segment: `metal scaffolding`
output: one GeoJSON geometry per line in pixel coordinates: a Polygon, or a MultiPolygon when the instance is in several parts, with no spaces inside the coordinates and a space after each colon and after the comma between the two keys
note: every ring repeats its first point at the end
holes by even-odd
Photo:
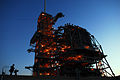
{"type": "Polygon", "coordinates": [[[114,77],[115,76],[109,64],[106,59],[106,55],[104,55],[101,45],[98,42],[93,35],[92,35],[85,29],[78,26],[67,24],[66,24],[63,26],[59,26],[58,29],[55,29],[51,26],[54,25],[58,18],[63,17],[63,15],[62,13],[58,13],[55,17],[52,17],[52,15],[50,15],[44,12],[42,12],[39,17],[38,19],[37,30],[33,36],[30,42],[30,46],[31,44],[32,48],[27,50],[29,51],[27,52],[35,52],[35,56],[34,65],[30,67],[25,67],[28,69],[32,68],[33,70],[33,76],[47,75],[51,75],[55,76],[58,74],[62,76],[62,75],[73,76],[107,76],[109,75],[114,77]],[[106,71],[110,68],[110,72],[106,71]]]}

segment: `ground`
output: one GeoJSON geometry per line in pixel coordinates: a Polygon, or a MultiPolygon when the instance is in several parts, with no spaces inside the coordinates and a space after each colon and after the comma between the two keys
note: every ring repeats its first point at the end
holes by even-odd
{"type": "Polygon", "coordinates": [[[61,76],[60,77],[58,76],[56,77],[52,76],[43,76],[35,77],[31,76],[19,75],[18,76],[12,75],[13,76],[7,75],[2,76],[4,75],[0,75],[0,80],[120,80],[120,76],[118,77],[113,78],[111,77],[103,77],[105,78],[97,77],[81,77],[77,78],[75,77],[67,77],[63,76],[65,77],[61,76]]]}

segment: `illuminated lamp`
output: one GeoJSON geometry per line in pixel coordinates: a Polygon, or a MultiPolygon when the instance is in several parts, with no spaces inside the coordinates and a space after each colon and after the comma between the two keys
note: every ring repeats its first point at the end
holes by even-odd
{"type": "Polygon", "coordinates": [[[64,52],[64,50],[60,50],[63,52],[64,52]]]}
{"type": "Polygon", "coordinates": [[[55,64],[58,66],[59,64],[60,63],[55,64]]]}
{"type": "Polygon", "coordinates": [[[45,50],[44,51],[44,52],[48,52],[50,50],[47,49],[45,50]]]}
{"type": "Polygon", "coordinates": [[[89,46],[84,46],[84,48],[89,49],[89,46]]]}
{"type": "Polygon", "coordinates": [[[66,48],[61,48],[63,50],[66,48]]]}
{"type": "Polygon", "coordinates": [[[53,63],[52,66],[53,67],[54,67],[53,63]]]}
{"type": "Polygon", "coordinates": [[[50,73],[46,73],[46,75],[50,75],[50,73]]]}
{"type": "Polygon", "coordinates": [[[81,54],[80,56],[79,54],[78,58],[82,58],[81,54]]]}
{"type": "Polygon", "coordinates": [[[47,54],[49,55],[51,53],[48,52],[47,54]]]}
{"type": "Polygon", "coordinates": [[[42,75],[42,73],[39,74],[42,75]]]}
{"type": "Polygon", "coordinates": [[[44,47],[44,45],[41,45],[41,47],[44,47]]]}
{"type": "Polygon", "coordinates": [[[55,37],[55,35],[52,36],[55,37]]]}
{"type": "Polygon", "coordinates": [[[56,48],[53,49],[56,50],[56,48]]]}
{"type": "Polygon", "coordinates": [[[67,46],[64,46],[64,48],[67,48],[67,46]]]}
{"type": "Polygon", "coordinates": [[[42,13],[43,16],[46,14],[42,13]]]}
{"type": "Polygon", "coordinates": [[[95,70],[93,69],[92,67],[91,71],[95,70]]]}
{"type": "Polygon", "coordinates": [[[68,48],[71,48],[71,46],[68,46],[68,48]]]}

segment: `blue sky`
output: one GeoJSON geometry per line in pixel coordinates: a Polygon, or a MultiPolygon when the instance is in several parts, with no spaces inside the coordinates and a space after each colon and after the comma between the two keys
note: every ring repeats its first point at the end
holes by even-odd
{"type": "MultiPolygon", "coordinates": [[[[69,23],[80,26],[87,29],[89,32],[95,36],[102,46],[104,51],[104,54],[108,55],[107,59],[116,75],[120,75],[120,48],[120,36],[119,38],[120,32],[120,0],[45,0],[47,1],[46,12],[54,16],[59,12],[62,12],[65,16],[65,17],[58,20],[54,27],[57,27],[66,23],[69,23]]],[[[43,10],[43,0],[0,0],[0,45],[1,43],[0,50],[0,74],[3,67],[4,66],[9,66],[13,64],[13,62],[18,70],[19,68],[19,74],[31,74],[30,70],[25,70],[25,66],[33,65],[34,55],[34,53],[27,53],[27,49],[30,48],[29,44],[30,40],[37,28],[37,20],[39,15],[43,10]]],[[[9,68],[5,68],[5,69],[7,73],[9,68]]]]}

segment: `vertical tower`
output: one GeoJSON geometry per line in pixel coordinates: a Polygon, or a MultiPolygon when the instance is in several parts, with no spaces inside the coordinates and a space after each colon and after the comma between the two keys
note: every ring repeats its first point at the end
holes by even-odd
{"type": "MultiPolygon", "coordinates": [[[[48,47],[50,47],[50,46],[52,43],[52,32],[53,34],[52,29],[52,23],[51,23],[53,18],[52,16],[46,13],[42,12],[39,17],[38,19],[37,30],[36,35],[37,35],[36,39],[35,43],[36,41],[35,52],[35,57],[33,74],[34,76],[37,75],[50,75],[50,71],[48,70],[51,66],[50,58],[51,60],[51,58],[48,47]]],[[[32,39],[31,42],[32,44],[32,39]]]]}
{"type": "Polygon", "coordinates": [[[51,26],[54,25],[58,18],[63,17],[63,14],[62,13],[58,13],[55,17],[51,17],[53,16],[46,13],[42,12],[39,17],[38,19],[37,26],[37,30],[33,36],[30,42],[30,45],[35,47],[35,49],[30,49],[27,51],[32,52],[30,51],[35,52],[35,57],[33,69],[33,74],[34,76],[45,75],[56,75],[56,68],[57,66],[55,65],[58,65],[57,61],[55,59],[55,54],[57,49],[55,48],[57,47],[56,44],[55,39],[54,28],[51,26]]]}

